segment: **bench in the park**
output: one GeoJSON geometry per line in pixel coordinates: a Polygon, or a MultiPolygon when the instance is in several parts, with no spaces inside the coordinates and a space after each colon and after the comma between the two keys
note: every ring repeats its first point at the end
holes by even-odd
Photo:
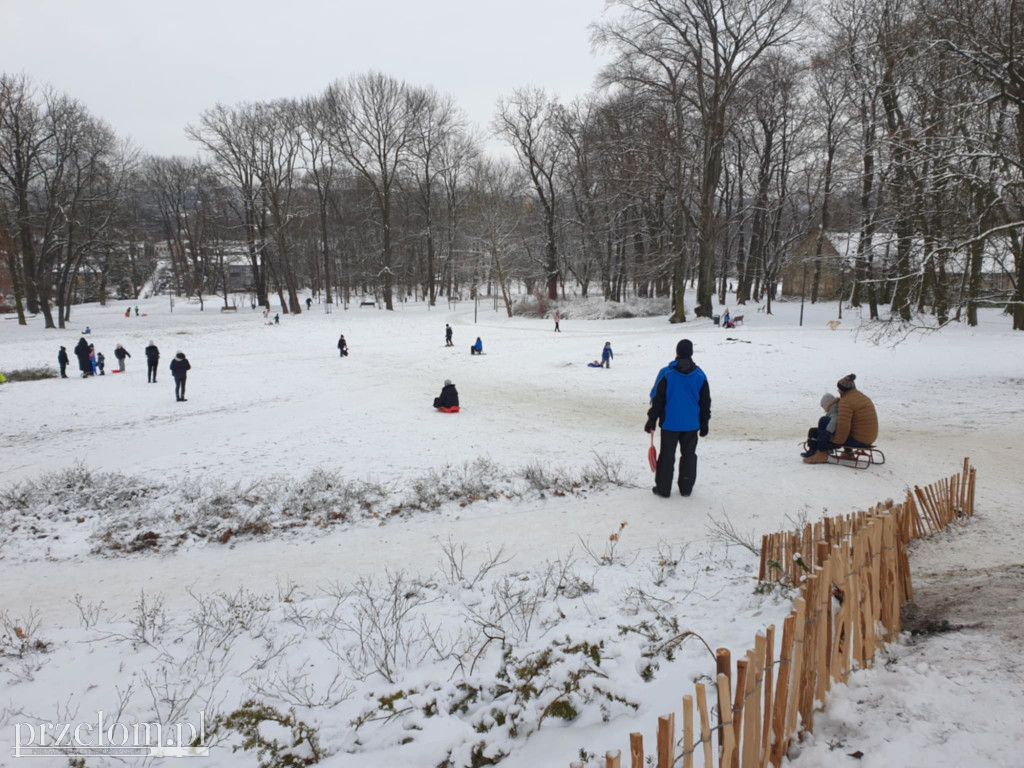
{"type": "Polygon", "coordinates": [[[237,311],[237,306],[235,305],[230,305],[226,306],[222,306],[220,309],[221,312],[230,311],[237,311]]]}
{"type": "Polygon", "coordinates": [[[742,323],[744,319],[744,315],[739,315],[732,318],[731,319],[731,323],[732,321],[733,325],[737,325],[742,323]]]}
{"type": "Polygon", "coordinates": [[[359,306],[362,307],[374,307],[376,306],[376,302],[374,301],[362,301],[359,306]]]}

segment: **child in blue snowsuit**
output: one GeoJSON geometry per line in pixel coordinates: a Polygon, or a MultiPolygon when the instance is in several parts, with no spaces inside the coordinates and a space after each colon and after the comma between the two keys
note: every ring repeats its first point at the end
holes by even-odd
{"type": "Polygon", "coordinates": [[[606,342],[603,349],[601,367],[606,367],[610,369],[610,360],[614,357],[610,342],[606,342]]]}

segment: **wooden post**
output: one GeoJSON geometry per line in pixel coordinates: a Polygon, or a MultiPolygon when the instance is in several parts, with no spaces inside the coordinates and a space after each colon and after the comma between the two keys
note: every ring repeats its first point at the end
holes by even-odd
{"type": "Polygon", "coordinates": [[[674,712],[658,718],[657,743],[657,768],[673,768],[675,743],[675,719],[674,712]]]}
{"type": "Polygon", "coordinates": [[[694,704],[692,696],[687,695],[683,697],[683,768],[693,768],[694,737],[693,728],[693,714],[694,704]]]}
{"type": "Polygon", "coordinates": [[[696,687],[697,703],[700,722],[700,732],[704,758],[704,764],[705,768],[713,768],[713,759],[712,738],[705,685],[697,682],[696,687]]]}
{"type": "Polygon", "coordinates": [[[792,669],[793,646],[795,622],[795,614],[791,613],[784,621],[782,639],[777,677],[778,683],[774,701],[774,711],[772,715],[772,731],[773,737],[771,741],[770,760],[775,768],[779,767],[788,742],[788,735],[785,730],[786,724],[786,712],[789,695],[790,680],[792,669]]]}
{"type": "Polygon", "coordinates": [[[775,625],[770,625],[766,632],[766,643],[765,658],[763,666],[764,705],[763,712],[763,728],[761,736],[762,756],[760,763],[761,767],[767,765],[770,751],[770,746],[774,681],[774,649],[775,625]]]}
{"type": "MultiPolygon", "coordinates": [[[[732,764],[735,747],[734,731],[732,727],[734,721],[730,719],[720,724],[720,736],[723,736],[719,764],[720,768],[729,768],[732,764]]],[[[717,677],[717,687],[719,707],[719,712],[732,713],[732,706],[730,680],[725,674],[719,673],[717,677]]]]}
{"type": "Polygon", "coordinates": [[[795,631],[792,658],[791,686],[788,696],[787,710],[784,730],[787,740],[796,728],[796,716],[798,711],[801,692],[802,668],[804,653],[803,649],[806,631],[806,605],[803,597],[799,597],[794,600],[795,615],[794,620],[794,627],[795,631]]]}
{"type": "Polygon", "coordinates": [[[630,736],[631,768],[644,768],[644,761],[643,738],[641,733],[633,732],[630,736]]]}
{"type": "MultiPolygon", "coordinates": [[[[728,648],[718,648],[716,651],[716,675],[724,675],[728,681],[730,692],[731,690],[731,654],[728,648]]],[[[731,700],[729,709],[724,709],[720,706],[718,710],[718,733],[719,753],[724,748],[725,740],[725,728],[722,727],[725,719],[731,721],[730,715],[731,711],[731,700]]]]}
{"type": "Polygon", "coordinates": [[[606,752],[606,768],[621,768],[621,751],[618,750],[606,752]]]}
{"type": "Polygon", "coordinates": [[[763,535],[760,557],[759,576],[759,581],[763,582],[766,578],[766,563],[768,558],[769,542],[769,535],[763,535]]]}
{"type": "Polygon", "coordinates": [[[732,759],[732,768],[740,768],[741,745],[743,744],[742,736],[743,714],[745,700],[748,659],[747,658],[736,661],[736,673],[734,689],[735,690],[732,713],[734,742],[737,746],[732,759]]]}

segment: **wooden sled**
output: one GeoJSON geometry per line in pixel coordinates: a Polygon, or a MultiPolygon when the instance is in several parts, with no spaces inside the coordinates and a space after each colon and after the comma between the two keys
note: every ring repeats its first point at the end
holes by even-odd
{"type": "MultiPolygon", "coordinates": [[[[866,448],[832,445],[829,450],[829,457],[826,463],[858,469],[865,469],[871,466],[880,466],[885,464],[885,456],[882,450],[873,445],[866,448]]],[[[800,444],[803,449],[809,449],[809,443],[805,442],[800,444]]]]}

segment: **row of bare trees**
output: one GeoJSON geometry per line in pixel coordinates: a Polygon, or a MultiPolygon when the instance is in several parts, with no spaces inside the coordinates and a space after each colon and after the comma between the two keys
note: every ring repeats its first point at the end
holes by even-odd
{"type": "Polygon", "coordinates": [[[611,57],[594,90],[566,104],[536,86],[501,97],[489,129],[513,150],[509,160],[485,156],[482,140],[450,98],[373,71],[335,82],[315,97],[253,104],[215,105],[185,129],[200,151],[194,159],[140,157],[74,100],[35,88],[25,76],[3,76],[0,94],[0,242],[18,308],[66,319],[80,269],[105,277],[113,267],[136,295],[153,264],[152,242],[169,244],[171,289],[195,297],[229,291],[228,264],[241,257],[251,275],[254,301],[300,313],[302,292],[311,290],[329,305],[370,292],[389,309],[406,297],[435,301],[481,292],[501,298],[510,314],[514,284],[547,296],[596,290],[608,301],[635,296],[671,296],[673,322],[712,314],[732,286],[736,303],[771,301],[796,244],[813,236],[808,299],[818,301],[830,232],[848,232],[856,250],[837,265],[844,275],[841,300],[885,321],[977,322],[977,308],[987,302],[1008,306],[1015,328],[1024,330],[1021,242],[1024,153],[1024,15],[1013,0],[831,0],[613,0],[591,37],[611,57]],[[1008,279],[1012,290],[989,295],[984,278],[995,269],[1008,279]],[[696,288],[696,307],[685,307],[686,286],[696,288]]]}

